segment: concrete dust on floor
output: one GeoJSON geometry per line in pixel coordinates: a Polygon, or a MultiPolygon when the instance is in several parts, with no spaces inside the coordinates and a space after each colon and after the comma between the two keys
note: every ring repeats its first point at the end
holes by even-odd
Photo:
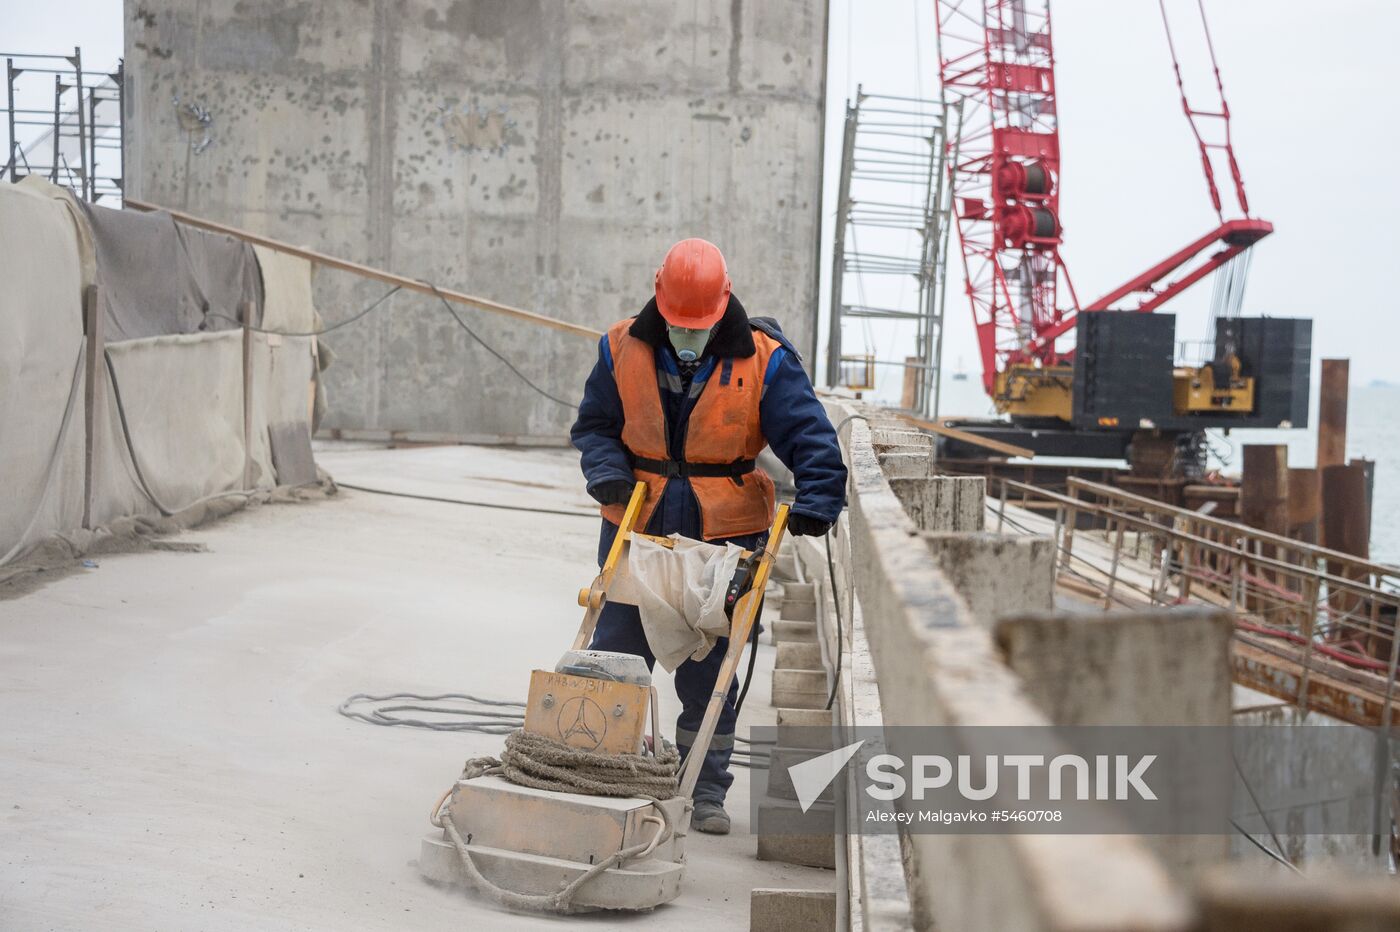
{"type": "MultiPolygon", "coordinates": [[[[207,550],[162,550],[104,557],[97,565],[0,607],[0,876],[0,929],[234,929],[535,928],[561,920],[501,911],[460,891],[435,888],[419,879],[414,863],[431,806],[468,757],[497,752],[499,737],[372,727],[337,716],[336,706],[353,692],[466,692],[494,698],[523,698],[531,668],[552,666],[578,625],[577,591],[596,573],[597,518],[490,510],[345,490],[328,501],[259,508],[183,535],[207,550]]],[[[468,447],[338,450],[332,445],[318,451],[319,463],[341,481],[413,493],[566,510],[590,508],[573,451],[468,447]]],[[[736,833],[726,838],[692,835],[684,892],[677,902],[642,916],[577,917],[601,928],[641,921],[659,927],[746,926],[751,887],[830,887],[832,873],[754,860],[746,773],[740,769],[729,801],[736,833]]],[[[773,721],[767,699],[772,648],[764,644],[740,729],[773,721]]],[[[657,670],[666,719],[678,710],[668,676],[657,670]]]]}

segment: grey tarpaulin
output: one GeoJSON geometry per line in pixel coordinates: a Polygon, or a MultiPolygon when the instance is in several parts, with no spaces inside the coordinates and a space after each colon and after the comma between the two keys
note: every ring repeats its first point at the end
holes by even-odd
{"type": "Polygon", "coordinates": [[[670,549],[645,538],[633,538],[628,545],[627,559],[621,562],[609,590],[609,600],[638,605],[647,642],[658,662],[671,672],[688,658],[699,660],[707,656],[718,638],[728,635],[730,625],[723,603],[726,588],[744,551],[733,543],[720,546],[671,535],[675,547],[670,549]]]}
{"type": "Polygon", "coordinates": [[[100,306],[105,315],[106,339],[110,342],[237,327],[245,301],[254,303],[254,323],[261,321],[262,283],[253,249],[246,243],[226,235],[211,233],[178,224],[166,213],[110,209],[82,202],[95,249],[100,306]]]}

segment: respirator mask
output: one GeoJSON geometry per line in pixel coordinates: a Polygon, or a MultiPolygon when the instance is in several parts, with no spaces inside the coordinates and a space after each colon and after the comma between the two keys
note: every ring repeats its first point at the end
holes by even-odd
{"type": "Polygon", "coordinates": [[[693,362],[698,359],[703,352],[709,340],[713,328],[697,329],[690,329],[668,325],[668,331],[669,339],[679,359],[684,362],[693,362]]]}

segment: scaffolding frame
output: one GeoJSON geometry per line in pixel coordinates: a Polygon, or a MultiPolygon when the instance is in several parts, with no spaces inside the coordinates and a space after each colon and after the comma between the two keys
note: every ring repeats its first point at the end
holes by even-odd
{"type": "Polygon", "coordinates": [[[123,109],[124,65],[120,62],[112,72],[84,70],[81,48],[75,46],[72,55],[0,52],[5,61],[6,95],[0,107],[8,137],[0,167],[0,181],[18,182],[28,175],[36,175],[68,188],[85,201],[96,202],[105,197],[121,200],[124,180],[123,109]],[[52,103],[42,107],[28,105],[22,98],[42,95],[52,103]],[[52,97],[47,96],[48,78],[52,78],[52,97]]]}
{"type": "Polygon", "coordinates": [[[847,100],[833,244],[826,377],[829,386],[847,385],[846,374],[876,365],[902,367],[905,372],[905,403],[915,412],[936,418],[938,412],[951,199],[945,159],[956,152],[960,115],[958,106],[938,100],[867,93],[859,85],[854,101],[847,100]],[[903,360],[874,360],[873,346],[854,356],[844,351],[844,323],[877,319],[915,322],[914,348],[903,360]],[[865,299],[867,277],[896,278],[910,276],[917,286],[911,296],[903,288],[896,299],[873,303],[865,299]],[[861,233],[885,245],[862,248],[861,233]],[[890,233],[907,232],[900,247],[890,233]]]}

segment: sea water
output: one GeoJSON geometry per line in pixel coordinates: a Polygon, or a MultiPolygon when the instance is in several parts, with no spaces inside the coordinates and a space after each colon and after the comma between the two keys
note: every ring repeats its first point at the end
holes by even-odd
{"type": "MultiPolygon", "coordinates": [[[[1369,459],[1375,461],[1372,516],[1371,560],[1400,565],[1400,384],[1378,382],[1351,388],[1349,393],[1346,453],[1348,459],[1369,459]]],[[[1233,430],[1227,435],[1219,429],[1207,432],[1212,451],[1211,466],[1238,477],[1242,464],[1244,444],[1282,444],[1288,447],[1288,466],[1310,468],[1316,466],[1317,405],[1316,392],[1317,381],[1314,373],[1312,405],[1308,428],[1289,430],[1233,430]]],[[[983,391],[979,373],[972,372],[967,380],[957,381],[945,376],[939,410],[944,416],[956,414],[972,417],[994,416],[994,409],[983,391]]]]}

